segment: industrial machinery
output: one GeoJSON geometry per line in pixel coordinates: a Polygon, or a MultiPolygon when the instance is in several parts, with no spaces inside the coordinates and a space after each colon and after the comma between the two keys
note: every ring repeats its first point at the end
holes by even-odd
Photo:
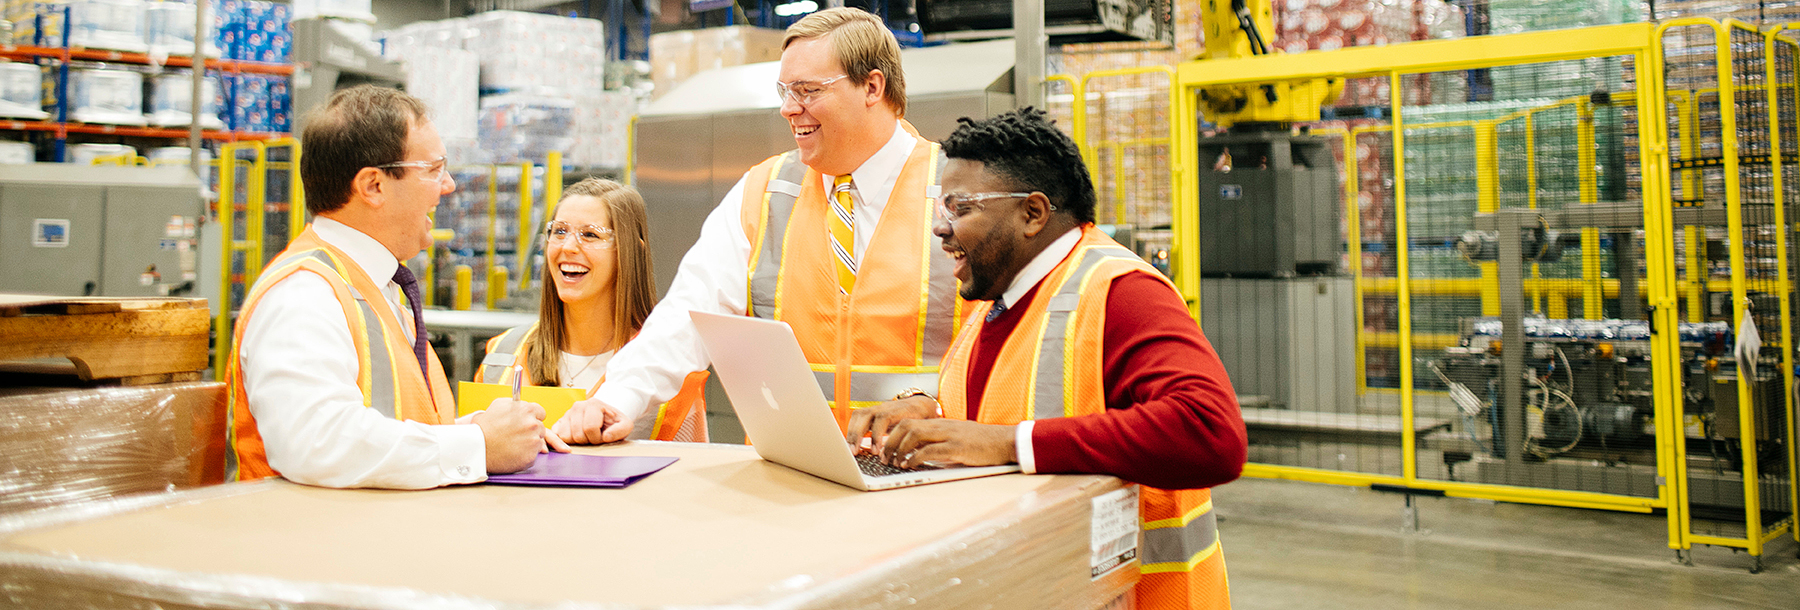
{"type": "MultiPolygon", "coordinates": [[[[1548,319],[1526,292],[1532,266],[1559,263],[1563,252],[1582,248],[1582,229],[1606,235],[1607,240],[1590,239],[1589,244],[1608,244],[1615,269],[1636,269],[1643,212],[1636,203],[1598,203],[1557,209],[1505,209],[1475,215],[1474,229],[1459,238],[1456,248],[1474,263],[1494,263],[1500,316],[1463,318],[1459,344],[1444,348],[1443,357],[1425,364],[1447,391],[1461,420],[1460,434],[1441,432],[1426,438],[1424,444],[1442,450],[1446,465],[1474,462],[1474,482],[1539,486],[1546,478],[1587,476],[1588,481],[1615,480],[1613,490],[1596,483],[1594,492],[1653,488],[1655,387],[1651,362],[1653,327],[1641,299],[1621,296],[1610,307],[1602,300],[1600,315],[1577,319],[1548,319]],[[1625,469],[1624,477],[1594,474],[1625,469]]],[[[1689,476],[1689,483],[1712,509],[1742,509],[1743,495],[1730,493],[1746,460],[1784,461],[1786,449],[1777,432],[1785,403],[1778,353],[1742,343],[1731,322],[1716,321],[1679,323],[1682,435],[1689,459],[1717,463],[1689,476]],[[1739,370],[1748,381],[1759,456],[1740,455],[1739,370]]],[[[1673,210],[1677,226],[1726,226],[1729,221],[1721,208],[1684,207],[1673,210]]],[[[1616,273],[1620,295],[1638,295],[1637,273],[1616,273]]],[[[1750,293],[1754,308],[1779,309],[1774,293],[1750,293]]],[[[1716,252],[1724,249],[1722,233],[1708,245],[1716,252]]],[[[1730,309],[1715,305],[1712,318],[1730,309]]]]}
{"type": "MultiPolygon", "coordinates": [[[[1091,42],[1129,40],[1158,41],[1171,44],[1174,38],[1172,0],[1047,0],[1044,4],[1046,34],[1061,40],[1091,42]]],[[[920,0],[917,5],[920,28],[928,35],[940,38],[988,38],[1007,35],[1004,31],[1012,27],[1013,2],[1009,0],[920,0]]]]}
{"type": "MultiPolygon", "coordinates": [[[[1354,398],[1355,318],[1343,314],[1353,306],[1350,282],[1339,266],[1341,197],[1336,180],[1340,175],[1326,139],[1303,134],[1292,126],[1321,119],[1321,108],[1334,102],[1345,86],[1340,79],[1306,79],[1282,82],[1207,87],[1198,92],[1202,113],[1211,125],[1229,130],[1198,139],[1198,205],[1194,221],[1198,237],[1202,305],[1204,333],[1220,348],[1221,357],[1247,409],[1329,411],[1354,398]]],[[[1206,45],[1202,61],[1274,54],[1271,3],[1252,0],[1209,0],[1202,17],[1206,45]]],[[[1360,422],[1339,422],[1351,430],[1366,427],[1360,422]]],[[[1255,422],[1260,411],[1250,411],[1248,419],[1255,422]]]]}
{"type": "Polygon", "coordinates": [[[185,167],[86,166],[42,163],[27,165],[0,165],[0,262],[0,292],[72,296],[176,296],[192,294],[196,287],[198,247],[197,227],[203,209],[197,177],[185,167]]]}

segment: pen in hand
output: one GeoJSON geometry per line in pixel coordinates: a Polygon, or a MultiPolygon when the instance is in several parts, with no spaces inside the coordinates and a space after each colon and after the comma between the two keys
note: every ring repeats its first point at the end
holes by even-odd
{"type": "Polygon", "coordinates": [[[523,369],[522,365],[515,365],[512,371],[511,398],[516,403],[521,402],[522,389],[523,385],[523,369]]]}

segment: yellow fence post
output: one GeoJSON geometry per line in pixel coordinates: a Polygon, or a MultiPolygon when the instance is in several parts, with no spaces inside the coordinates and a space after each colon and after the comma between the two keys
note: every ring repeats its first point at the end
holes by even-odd
{"type": "Polygon", "coordinates": [[[1668,547],[1679,552],[1687,549],[1686,528],[1685,468],[1678,448],[1685,442],[1682,422],[1681,373],[1677,282],[1673,269],[1674,251],[1672,246],[1673,224],[1670,201],[1668,133],[1663,98],[1665,90],[1662,38],[1665,29],[1657,28],[1650,37],[1648,49],[1635,54],[1635,75],[1640,87],[1637,109],[1642,181],[1641,185],[1646,235],[1658,235],[1658,239],[1646,239],[1647,282],[1651,291],[1651,325],[1665,331],[1651,335],[1652,401],[1656,451],[1656,470],[1659,478],[1658,497],[1666,511],[1665,527],[1668,547]]]}
{"type": "Polygon", "coordinates": [[[250,242],[251,248],[245,259],[246,274],[245,282],[248,286],[258,277],[268,256],[265,248],[267,204],[266,195],[267,150],[263,141],[252,141],[245,143],[255,152],[247,182],[246,209],[246,240],[250,242]]]}
{"type": "Polygon", "coordinates": [[[1360,185],[1356,142],[1357,130],[1316,130],[1315,134],[1339,133],[1342,141],[1344,164],[1344,196],[1347,248],[1352,278],[1352,295],[1354,326],[1354,350],[1356,389],[1357,397],[1367,393],[1366,354],[1366,329],[1364,315],[1363,259],[1361,234],[1360,185]]]}
{"type": "Polygon", "coordinates": [[[562,197],[563,183],[563,175],[562,152],[552,151],[547,154],[544,204],[545,208],[544,217],[546,222],[553,218],[555,207],[559,204],[562,197]]]}
{"type": "Polygon", "coordinates": [[[485,266],[489,273],[484,276],[484,291],[487,295],[485,302],[488,308],[492,309],[495,302],[491,271],[497,266],[497,258],[496,249],[497,245],[498,215],[497,203],[498,199],[498,165],[490,165],[488,169],[488,180],[487,184],[488,196],[485,266]]]}
{"type": "MultiPolygon", "coordinates": [[[[1740,171],[1741,167],[1736,100],[1737,94],[1733,71],[1732,26],[1722,25],[1716,27],[1718,42],[1714,49],[1718,75],[1720,118],[1729,244],[1731,296],[1732,302],[1730,322],[1734,330],[1739,330],[1749,312],[1748,288],[1745,273],[1744,233],[1740,171]]],[[[1745,459],[1742,465],[1748,550],[1752,556],[1760,556],[1761,515],[1755,459],[1745,459]]],[[[1743,367],[1738,367],[1736,383],[1743,448],[1747,455],[1754,455],[1755,431],[1753,378],[1749,378],[1743,367]]]]}
{"type": "MultiPolygon", "coordinates": [[[[1705,311],[1704,294],[1711,272],[1702,260],[1704,234],[1701,227],[1690,225],[1683,227],[1688,304],[1688,322],[1703,322],[1705,311]]],[[[1677,126],[1683,158],[1697,157],[1698,96],[1688,92],[1669,92],[1680,93],[1677,109],[1677,126]]],[[[1691,201],[1703,202],[1698,172],[1694,169],[1682,169],[1681,177],[1683,196],[1691,201]]],[[[1677,205],[1695,205],[1689,203],[1677,205]]]]}
{"type": "Polygon", "coordinates": [[[507,266],[496,266],[489,269],[487,281],[486,308],[490,310],[495,310],[500,300],[505,298],[507,293],[509,272],[507,266]]]}
{"type": "Polygon", "coordinates": [[[238,147],[234,142],[221,147],[220,157],[219,190],[216,206],[216,222],[220,222],[220,261],[218,293],[215,304],[217,308],[214,323],[214,346],[213,370],[215,381],[224,381],[226,377],[227,360],[232,344],[231,298],[233,254],[239,250],[234,240],[235,208],[235,153],[238,147]]]}
{"type": "MultiPolygon", "coordinates": [[[[1179,187],[1174,193],[1175,204],[1172,211],[1173,231],[1170,260],[1173,281],[1180,290],[1196,322],[1201,323],[1200,298],[1200,263],[1197,227],[1188,227],[1189,220],[1197,217],[1199,171],[1197,154],[1185,154],[1171,160],[1172,166],[1180,168],[1175,178],[1179,187]]],[[[1177,139],[1169,146],[1172,151],[1187,148],[1178,137],[1197,137],[1198,125],[1197,92],[1173,82],[1171,86],[1180,88],[1175,118],[1177,139]]]]}
{"type": "Polygon", "coordinates": [[[1389,71],[1392,138],[1393,145],[1396,260],[1399,346],[1399,357],[1401,401],[1402,478],[1408,485],[1417,480],[1416,447],[1414,420],[1415,395],[1412,353],[1410,253],[1406,195],[1404,124],[1403,113],[1404,99],[1401,74],[1397,71],[1389,71]]]}
{"type": "Polygon", "coordinates": [[[465,311],[471,309],[473,300],[472,285],[473,269],[467,265],[457,265],[454,270],[455,284],[455,292],[453,296],[453,309],[460,311],[465,311]]]}
{"type": "Polygon", "coordinates": [[[531,268],[529,260],[530,250],[535,232],[532,217],[533,202],[532,195],[532,178],[533,164],[529,162],[520,163],[519,196],[517,215],[516,239],[514,267],[519,270],[519,282],[518,289],[523,290],[529,287],[531,276],[529,272],[531,268]]]}
{"type": "MultiPolygon", "coordinates": [[[[625,185],[635,186],[635,159],[636,127],[639,117],[635,114],[629,118],[626,136],[626,151],[623,163],[622,176],[625,185]]],[[[556,162],[551,164],[550,171],[555,173],[556,179],[551,183],[556,185],[559,194],[561,187],[561,165],[560,161],[561,153],[552,151],[551,156],[556,162]]],[[[552,206],[560,197],[552,197],[546,196],[552,206]]]]}
{"type": "MultiPolygon", "coordinates": [[[[1499,192],[1496,125],[1490,121],[1483,121],[1474,127],[1474,143],[1476,163],[1477,213],[1493,213],[1499,210],[1499,192]]],[[[1500,315],[1498,268],[1498,261],[1485,261],[1478,264],[1482,283],[1481,298],[1481,315],[1495,317],[1500,315]]]]}
{"type": "MultiPolygon", "coordinates": [[[[1794,369],[1791,310],[1792,286],[1790,282],[1788,244],[1789,231],[1785,211],[1784,153],[1781,138],[1780,78],[1794,79],[1791,72],[1781,73],[1777,72],[1778,33],[1790,27],[1785,25],[1772,28],[1765,33],[1764,74],[1764,88],[1767,96],[1766,109],[1768,116],[1776,118],[1769,121],[1770,162],[1772,167],[1772,203],[1776,232],[1776,258],[1778,262],[1777,292],[1780,311],[1780,327],[1779,344],[1782,354],[1780,374],[1783,384],[1783,410],[1787,439],[1790,503],[1785,527],[1800,536],[1800,488],[1795,478],[1796,457],[1794,443],[1794,369]]],[[[1789,42],[1790,51],[1800,51],[1800,46],[1789,42]]],[[[1764,543],[1779,535],[1779,529],[1770,537],[1763,538],[1764,543]]]]}
{"type": "MultiPolygon", "coordinates": [[[[1595,166],[1596,146],[1593,105],[1584,98],[1576,102],[1577,122],[1577,170],[1579,178],[1579,195],[1581,205],[1593,204],[1598,202],[1597,174],[1595,166]]],[[[1583,319],[1603,319],[1602,273],[1599,230],[1592,227],[1584,227],[1581,232],[1583,319]]],[[[1620,274],[1624,270],[1614,270],[1620,274]]]]}

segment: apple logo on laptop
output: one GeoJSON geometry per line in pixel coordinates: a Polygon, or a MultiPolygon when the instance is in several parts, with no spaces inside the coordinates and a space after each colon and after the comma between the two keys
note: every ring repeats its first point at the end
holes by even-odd
{"type": "Polygon", "coordinates": [[[761,391],[762,395],[771,409],[779,410],[779,406],[771,389],[764,381],[761,386],[761,391]]]}

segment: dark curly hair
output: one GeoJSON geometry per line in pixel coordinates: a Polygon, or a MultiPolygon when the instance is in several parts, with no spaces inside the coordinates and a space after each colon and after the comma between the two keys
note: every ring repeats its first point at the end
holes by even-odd
{"type": "Polygon", "coordinates": [[[1093,184],[1075,142],[1047,119],[1043,111],[1028,107],[981,120],[960,117],[957,129],[941,143],[948,158],[982,162],[987,170],[1012,182],[1018,190],[1043,192],[1057,209],[1070,213],[1081,223],[1094,223],[1096,202],[1093,184]]]}

